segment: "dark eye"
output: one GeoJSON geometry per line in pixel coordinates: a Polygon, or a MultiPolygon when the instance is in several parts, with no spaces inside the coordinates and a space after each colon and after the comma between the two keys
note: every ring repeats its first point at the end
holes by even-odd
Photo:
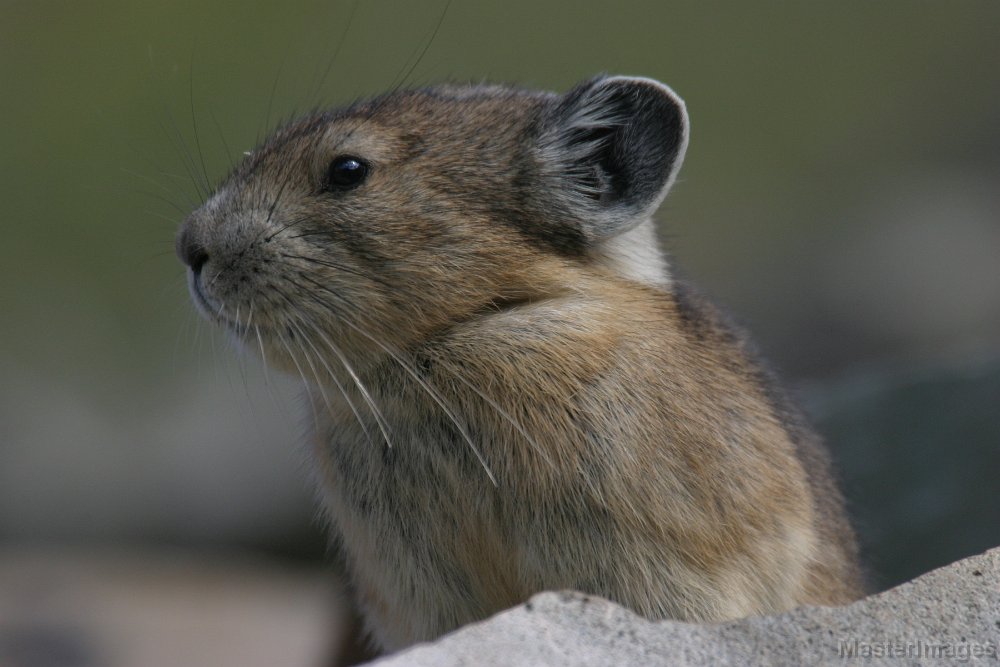
{"type": "Polygon", "coordinates": [[[359,158],[351,156],[339,156],[332,161],[329,167],[326,185],[330,190],[344,190],[353,188],[361,184],[366,178],[369,172],[369,166],[359,158]]]}

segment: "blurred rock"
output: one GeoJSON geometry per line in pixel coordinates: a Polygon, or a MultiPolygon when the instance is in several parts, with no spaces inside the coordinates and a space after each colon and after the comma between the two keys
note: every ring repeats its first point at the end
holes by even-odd
{"type": "Polygon", "coordinates": [[[1000,505],[997,501],[997,472],[1000,468],[1000,360],[960,366],[929,368],[919,372],[869,371],[807,392],[813,418],[835,456],[852,513],[862,541],[863,557],[877,590],[906,581],[925,572],[1000,544],[1000,505]]]}
{"type": "Polygon", "coordinates": [[[268,378],[253,357],[238,358],[227,350],[217,352],[227,363],[179,373],[156,387],[91,384],[47,379],[0,358],[7,383],[0,383],[0,538],[11,540],[139,541],[180,545],[256,548],[288,555],[322,558],[326,543],[316,522],[303,411],[297,405],[298,383],[274,372],[268,378]]]}
{"type": "Polygon", "coordinates": [[[274,667],[318,667],[326,662],[342,627],[337,591],[330,573],[319,569],[297,570],[230,554],[209,557],[183,553],[0,548],[0,664],[4,667],[274,667]]]}
{"type": "Polygon", "coordinates": [[[803,607],[781,615],[754,618],[718,625],[699,625],[668,621],[652,623],[608,601],[573,592],[535,595],[528,603],[458,631],[434,643],[419,646],[376,663],[385,667],[409,667],[569,665],[578,666],[633,665],[714,666],[852,664],[953,664],[977,659],[996,660],[1000,636],[1000,548],[931,573],[910,583],[843,608],[803,607]]]}

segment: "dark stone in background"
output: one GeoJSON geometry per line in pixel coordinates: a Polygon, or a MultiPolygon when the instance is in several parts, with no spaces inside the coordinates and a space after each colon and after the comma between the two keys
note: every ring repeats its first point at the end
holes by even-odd
{"type": "Polygon", "coordinates": [[[834,453],[874,587],[880,590],[907,581],[930,570],[1000,545],[1000,362],[975,367],[929,370],[919,374],[872,373],[856,376],[830,388],[806,392],[815,423],[834,453]]]}

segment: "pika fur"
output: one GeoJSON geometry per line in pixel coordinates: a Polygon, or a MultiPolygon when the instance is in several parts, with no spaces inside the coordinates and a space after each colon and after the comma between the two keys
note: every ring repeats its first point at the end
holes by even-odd
{"type": "Polygon", "coordinates": [[[443,86],[393,93],[292,122],[255,149],[183,225],[177,244],[198,307],[271,364],[302,376],[313,411],[315,454],[323,500],[360,614],[378,648],[390,651],[432,638],[552,589],[575,589],[609,598],[648,618],[716,621],[785,610],[800,604],[837,605],[862,594],[854,539],[823,448],[759,363],[748,340],[695,291],[674,277],[656,243],[652,216],[676,177],[689,140],[685,104],[667,86],[645,78],[597,77],[562,95],[497,86],[443,86]]]}

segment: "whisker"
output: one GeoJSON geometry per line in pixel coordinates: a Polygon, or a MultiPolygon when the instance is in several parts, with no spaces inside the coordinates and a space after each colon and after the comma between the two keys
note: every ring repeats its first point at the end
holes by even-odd
{"type": "MultiPolygon", "coordinates": [[[[249,384],[247,379],[246,366],[246,357],[243,353],[237,355],[240,373],[248,400],[252,400],[250,393],[249,384]]],[[[242,328],[240,313],[240,306],[238,303],[237,306],[234,318],[236,330],[241,330],[242,328]]]]}
{"type": "MultiPolygon", "coordinates": [[[[523,436],[526,440],[547,463],[554,466],[554,464],[544,449],[527,431],[517,420],[499,405],[495,400],[491,398],[478,388],[460,375],[456,374],[453,376],[465,385],[487,403],[519,433],[523,436]]],[[[322,288],[320,284],[304,275],[302,277],[322,288]]],[[[299,258],[310,260],[311,258],[303,257],[299,258]]],[[[336,268],[342,268],[336,265],[332,265],[336,268]]]]}
{"type": "MultiPolygon", "coordinates": [[[[312,348],[320,362],[325,368],[329,377],[336,387],[340,392],[370,444],[374,445],[371,435],[352,400],[350,398],[345,388],[337,378],[334,372],[326,362],[323,356],[304,332],[295,322],[289,322],[289,325],[294,327],[298,332],[300,337],[312,348]]],[[[328,411],[332,408],[321,386],[320,390],[327,402],[328,411]]],[[[298,318],[298,320],[303,326],[307,326],[303,319],[298,318]]],[[[307,360],[310,358],[306,355],[307,360]]]]}
{"type": "Polygon", "coordinates": [[[204,181],[206,192],[211,193],[212,189],[210,178],[206,166],[204,155],[200,141],[200,134],[198,129],[194,98],[194,56],[192,55],[189,70],[189,103],[195,144],[204,181]]]}
{"type": "MultiPolygon", "coordinates": [[[[176,192],[157,180],[138,172],[125,167],[120,167],[122,172],[146,182],[161,189],[166,194],[160,194],[145,192],[148,196],[156,198],[168,204],[182,214],[186,214],[190,210],[179,205],[171,198],[184,195],[176,192]]],[[[189,206],[193,206],[194,202],[188,200],[189,206]]]]}
{"type": "MultiPolygon", "coordinates": [[[[396,352],[346,318],[342,318],[338,321],[345,324],[375,344],[395,360],[406,373],[411,376],[451,421],[456,429],[466,442],[481,465],[494,486],[500,486],[482,454],[465,427],[452,408],[434,387],[432,386],[396,352]]],[[[305,293],[320,304],[326,306],[325,302],[312,290],[305,289],[305,293]]],[[[300,276],[325,291],[330,291],[329,289],[305,275],[300,276]]]]}
{"type": "MultiPolygon", "coordinates": [[[[296,368],[302,381],[304,386],[308,389],[309,382],[303,370],[289,344],[277,329],[274,333],[296,368]]],[[[314,423],[319,424],[319,415],[314,401],[312,397],[312,392],[306,391],[313,414],[314,423]]]]}
{"type": "Polygon", "coordinates": [[[254,309],[254,302],[251,298],[249,305],[249,311],[246,326],[247,333],[252,330],[255,334],[259,347],[262,362],[265,385],[270,388],[271,384],[269,374],[267,359],[265,352],[262,336],[258,325],[253,323],[254,309]]]}
{"type": "MultiPolygon", "coordinates": [[[[309,324],[300,316],[298,320],[322,338],[338,358],[352,380],[371,411],[387,445],[392,448],[392,439],[389,435],[389,422],[378,408],[371,394],[354,371],[343,352],[323,333],[322,329],[314,324],[309,324]]],[[[326,366],[329,376],[337,385],[365,433],[369,435],[363,421],[355,409],[353,404],[331,368],[326,366]]],[[[309,289],[291,277],[288,281],[313,298],[318,300],[309,289]]],[[[293,309],[295,305],[285,294],[278,294],[293,309]]],[[[326,365],[325,359],[313,345],[313,347],[322,362],[326,365]]],[[[313,341],[305,339],[311,346],[313,341]]]]}
{"type": "Polygon", "coordinates": [[[191,148],[179,127],[177,121],[172,112],[167,111],[170,122],[170,128],[162,120],[159,124],[162,131],[173,147],[188,178],[187,179],[194,188],[195,192],[195,201],[204,201],[209,193],[202,191],[202,185],[197,175],[197,170],[191,148]]]}
{"type": "Polygon", "coordinates": [[[260,330],[259,325],[254,324],[253,328],[258,342],[263,365],[263,369],[266,385],[270,386],[270,382],[267,359],[264,349],[263,339],[260,330]]]}
{"type": "Polygon", "coordinates": [[[393,98],[393,94],[399,90],[408,80],[423,59],[436,37],[451,6],[451,0],[447,0],[427,41],[422,45],[418,45],[404,63],[388,88],[388,92],[373,99],[367,100],[357,106],[370,105],[366,115],[359,114],[353,128],[349,129],[345,134],[342,141],[347,141],[360,129],[367,119],[375,116],[393,98]]]}
{"type": "MultiPolygon", "coordinates": [[[[316,326],[311,326],[300,316],[296,316],[294,320],[286,322],[290,327],[294,327],[301,339],[313,349],[319,362],[323,365],[330,379],[340,392],[369,443],[374,446],[371,435],[356,407],[345,389],[323,356],[298,324],[299,323],[311,330],[316,330],[316,326]]],[[[313,369],[313,373],[319,385],[319,389],[328,410],[332,411],[332,406],[323,388],[323,384],[306,351],[302,350],[306,360],[313,369]]],[[[285,294],[278,292],[277,296],[294,309],[295,305],[285,294]]],[[[314,412],[313,416],[315,423],[319,424],[319,418],[314,412]]],[[[292,362],[299,367],[293,356],[292,362]]],[[[285,350],[290,352],[286,343],[285,350]]]]}
{"type": "Polygon", "coordinates": [[[230,167],[234,164],[233,155],[224,133],[223,129],[216,116],[213,109],[209,105],[209,115],[218,133],[221,142],[227,157],[227,163],[230,167]]]}
{"type": "Polygon", "coordinates": [[[318,101],[319,95],[326,80],[340,53],[348,35],[361,0],[355,0],[351,8],[350,13],[338,39],[337,44],[322,74],[312,87],[309,98],[318,101]]]}
{"type": "Polygon", "coordinates": [[[452,0],[447,0],[445,5],[439,16],[436,24],[429,38],[423,47],[416,59],[409,68],[396,87],[397,88],[403,85],[407,82],[423,59],[436,38],[441,27],[450,8],[452,0]]]}
{"type": "Polygon", "coordinates": [[[281,256],[287,259],[296,259],[331,268],[379,283],[388,288],[393,287],[389,282],[375,275],[369,275],[338,263],[326,260],[322,260],[302,255],[296,254],[280,253],[281,256]]]}
{"type": "MultiPolygon", "coordinates": [[[[265,237],[263,231],[259,234],[256,240],[259,240],[263,237],[266,242],[270,242],[274,238],[283,232],[292,227],[312,219],[308,216],[303,216],[301,217],[295,218],[287,224],[265,237]]],[[[268,220],[270,220],[270,214],[269,212],[268,220]]]]}
{"type": "MultiPolygon", "coordinates": [[[[299,348],[306,363],[312,371],[313,377],[315,379],[317,387],[323,399],[328,411],[332,411],[332,405],[325,391],[320,375],[307,350],[300,346],[299,348]]],[[[308,340],[300,328],[295,321],[290,320],[285,322],[305,343],[309,344],[308,340]]],[[[317,357],[322,361],[321,355],[317,353],[317,357]]]]}
{"type": "MultiPolygon", "coordinates": [[[[284,192],[294,173],[294,169],[290,166],[286,166],[287,173],[268,211],[268,214],[265,221],[265,225],[270,222],[284,192]]],[[[267,238],[270,240],[273,236],[273,235],[267,238]]]]}
{"type": "Polygon", "coordinates": [[[456,373],[451,376],[461,382],[495,410],[500,416],[507,420],[510,425],[519,433],[520,433],[542,459],[554,470],[556,469],[555,464],[543,447],[528,433],[526,429],[494,400],[487,395],[460,375],[456,373]]]}
{"type": "Polygon", "coordinates": [[[420,386],[450,419],[471,449],[494,486],[500,486],[480,451],[473,441],[466,428],[457,417],[454,412],[437,390],[433,387],[414,369],[390,348],[347,320],[341,320],[347,325],[376,344],[400,365],[420,386]]]}
{"type": "MultiPolygon", "coordinates": [[[[171,228],[176,228],[177,224],[176,218],[164,214],[159,212],[146,209],[144,209],[143,214],[152,216],[158,218],[163,221],[170,223],[171,228]]],[[[156,196],[150,193],[148,193],[152,196],[156,196]]],[[[188,213],[184,210],[184,214],[188,213]]]]}
{"type": "Polygon", "coordinates": [[[335,354],[351,378],[372,412],[380,429],[388,447],[392,448],[392,441],[389,434],[390,428],[387,421],[368,390],[350,364],[342,351],[317,328],[316,332],[335,354]]]}
{"type": "Polygon", "coordinates": [[[289,40],[284,49],[283,55],[280,61],[272,84],[265,115],[264,126],[266,132],[270,129],[272,109],[278,85],[288,57],[288,52],[291,46],[291,41],[289,40]]]}

